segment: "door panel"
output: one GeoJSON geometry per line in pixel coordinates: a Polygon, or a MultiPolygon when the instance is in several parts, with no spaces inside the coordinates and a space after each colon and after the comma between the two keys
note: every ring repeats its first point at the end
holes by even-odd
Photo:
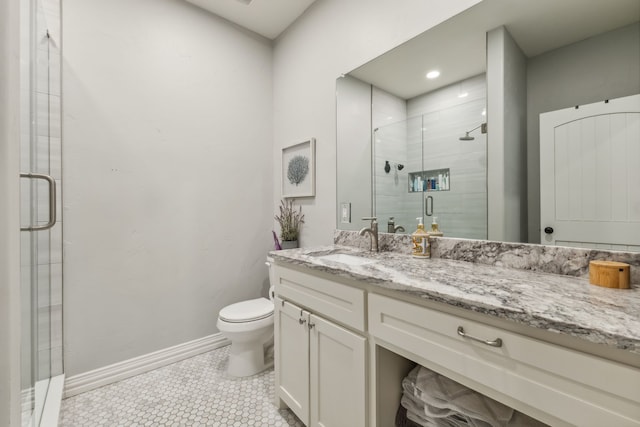
{"type": "Polygon", "coordinates": [[[311,409],[311,426],[335,427],[346,426],[355,427],[360,426],[364,427],[366,420],[366,382],[365,378],[366,370],[366,339],[363,337],[314,315],[310,315],[311,336],[310,341],[310,362],[311,370],[310,387],[311,409]]]}
{"type": "Polygon", "coordinates": [[[541,235],[543,243],[588,247],[607,245],[620,249],[632,250],[640,244],[640,120],[640,94],[628,97],[541,114],[540,118],[541,134],[541,235]]]}
{"type": "Polygon", "coordinates": [[[275,302],[275,365],[277,393],[280,397],[304,424],[309,426],[309,335],[308,331],[309,313],[290,303],[276,297],[275,302]]]}

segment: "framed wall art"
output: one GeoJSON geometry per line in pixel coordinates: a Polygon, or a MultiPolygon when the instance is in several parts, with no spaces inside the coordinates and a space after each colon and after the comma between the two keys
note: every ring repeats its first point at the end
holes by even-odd
{"type": "Polygon", "coordinates": [[[303,197],[315,197],[315,138],[311,138],[302,142],[282,149],[282,198],[303,197]]]}

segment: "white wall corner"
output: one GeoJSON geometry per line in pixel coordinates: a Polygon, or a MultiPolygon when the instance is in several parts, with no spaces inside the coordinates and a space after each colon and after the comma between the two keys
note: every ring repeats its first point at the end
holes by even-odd
{"type": "Polygon", "coordinates": [[[488,220],[488,240],[505,241],[504,225],[505,221],[504,182],[504,87],[502,83],[504,78],[504,54],[503,49],[505,28],[499,27],[487,33],[487,122],[488,126],[487,141],[487,176],[488,220]]]}
{"type": "Polygon", "coordinates": [[[526,185],[526,58],[503,25],[487,33],[487,120],[488,126],[487,151],[488,224],[488,240],[520,242],[526,239],[527,210],[526,185]]]}

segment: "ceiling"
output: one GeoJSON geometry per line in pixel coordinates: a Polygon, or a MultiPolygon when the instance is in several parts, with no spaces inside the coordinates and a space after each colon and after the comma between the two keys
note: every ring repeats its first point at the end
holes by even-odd
{"type": "Polygon", "coordinates": [[[272,40],[276,38],[304,12],[315,0],[187,0],[188,2],[217,15],[240,26],[248,29],[272,40]]]}
{"type": "Polygon", "coordinates": [[[640,21],[640,0],[485,0],[480,3],[349,73],[353,76],[405,99],[413,97],[482,73],[486,71],[486,32],[504,25],[527,57],[533,57],[545,52],[636,22],[640,21]],[[426,80],[425,73],[433,69],[441,70],[441,76],[434,80],[426,80]]]}

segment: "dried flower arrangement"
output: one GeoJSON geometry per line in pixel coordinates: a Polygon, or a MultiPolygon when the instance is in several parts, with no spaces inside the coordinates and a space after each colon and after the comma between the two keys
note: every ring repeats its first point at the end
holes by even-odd
{"type": "Polygon", "coordinates": [[[304,214],[302,214],[302,209],[301,205],[298,210],[294,206],[294,199],[289,199],[286,201],[282,200],[279,209],[279,215],[275,215],[274,217],[279,223],[281,230],[281,237],[283,241],[293,241],[298,240],[298,235],[300,230],[300,226],[304,223],[304,214]]]}

